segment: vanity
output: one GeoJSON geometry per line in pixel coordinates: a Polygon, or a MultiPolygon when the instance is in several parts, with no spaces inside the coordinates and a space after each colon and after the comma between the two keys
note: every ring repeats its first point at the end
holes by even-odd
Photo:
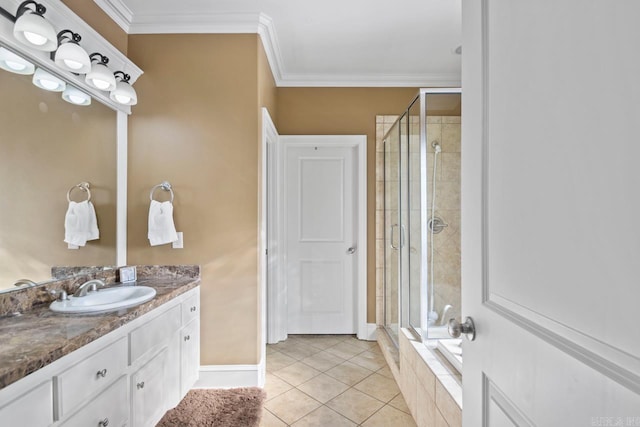
{"type": "MultiPolygon", "coordinates": [[[[134,427],[155,426],[167,410],[178,404],[198,378],[200,313],[199,268],[193,265],[198,274],[180,274],[172,273],[140,275],[136,284],[153,287],[157,294],[152,300],[137,306],[110,313],[87,315],[71,315],[52,312],[46,303],[0,318],[0,426],[26,426],[30,427],[59,426],[134,427]]],[[[159,267],[148,267],[148,273],[159,267]]]]}

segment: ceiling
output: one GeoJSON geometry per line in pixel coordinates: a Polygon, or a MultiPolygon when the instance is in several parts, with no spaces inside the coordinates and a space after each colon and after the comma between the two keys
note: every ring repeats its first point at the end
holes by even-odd
{"type": "Polygon", "coordinates": [[[297,0],[93,0],[126,31],[131,34],[166,33],[260,33],[275,78],[278,86],[372,86],[443,87],[460,85],[461,56],[453,52],[461,43],[461,0],[326,0],[320,1],[297,0]]]}

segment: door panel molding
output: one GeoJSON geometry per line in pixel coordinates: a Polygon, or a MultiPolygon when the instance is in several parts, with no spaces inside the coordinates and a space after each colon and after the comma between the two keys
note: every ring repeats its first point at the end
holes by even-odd
{"type": "MultiPolygon", "coordinates": [[[[489,214],[490,178],[488,171],[490,162],[491,120],[492,115],[490,97],[491,66],[489,53],[491,49],[491,35],[489,31],[489,10],[494,0],[482,0],[481,6],[482,14],[481,18],[482,82],[481,92],[483,108],[481,141],[482,159],[482,181],[481,186],[482,202],[481,206],[482,216],[481,223],[482,269],[482,303],[488,308],[543,340],[623,386],[636,393],[640,393],[640,358],[539,313],[527,307],[503,297],[491,291],[491,280],[489,273],[491,250],[488,237],[490,232],[489,214]]],[[[633,325],[619,325],[630,329],[633,325]]]]}
{"type": "Polygon", "coordinates": [[[532,427],[536,426],[526,416],[491,380],[484,372],[482,378],[484,391],[483,396],[484,415],[483,426],[489,426],[496,425],[494,415],[493,406],[500,410],[500,413],[495,416],[502,415],[502,419],[507,418],[514,426],[523,427],[532,427]]]}

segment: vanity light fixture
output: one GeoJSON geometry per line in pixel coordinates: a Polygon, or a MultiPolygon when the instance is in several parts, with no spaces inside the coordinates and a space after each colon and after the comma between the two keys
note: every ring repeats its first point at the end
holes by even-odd
{"type": "Polygon", "coordinates": [[[137,105],[137,95],[134,89],[129,82],[131,76],[121,71],[114,72],[114,77],[119,77],[121,81],[117,81],[115,89],[111,91],[110,98],[114,101],[124,105],[137,105]]]}
{"type": "Polygon", "coordinates": [[[62,98],[66,101],[73,104],[77,105],[81,105],[83,106],[91,104],[91,97],[85,93],[72,86],[68,85],[62,94],[62,98]]]}
{"type": "Polygon", "coordinates": [[[57,41],[56,32],[52,25],[43,16],[46,11],[45,6],[32,0],[28,0],[20,3],[15,17],[0,7],[0,14],[14,23],[13,32],[14,37],[22,43],[34,49],[49,52],[56,50],[58,46],[57,41]]]}
{"type": "Polygon", "coordinates": [[[109,58],[97,52],[91,54],[89,57],[92,63],[90,71],[86,74],[85,79],[87,84],[97,89],[107,91],[113,91],[116,87],[116,80],[113,73],[108,69],[107,65],[109,61],[109,58]]]}
{"type": "Polygon", "coordinates": [[[0,68],[13,73],[25,75],[29,75],[33,74],[35,70],[35,66],[30,62],[26,60],[18,55],[3,47],[0,47],[0,68]]]}
{"type": "Polygon", "coordinates": [[[85,74],[91,70],[91,60],[88,54],[79,44],[81,40],[81,36],[73,31],[67,29],[59,32],[57,36],[58,46],[57,50],[51,53],[51,59],[54,59],[55,63],[64,69],[71,72],[79,74],[85,74]]]}
{"type": "Polygon", "coordinates": [[[42,89],[55,92],[62,92],[66,87],[66,83],[62,80],[46,71],[38,67],[35,71],[33,78],[33,84],[42,89]]]}

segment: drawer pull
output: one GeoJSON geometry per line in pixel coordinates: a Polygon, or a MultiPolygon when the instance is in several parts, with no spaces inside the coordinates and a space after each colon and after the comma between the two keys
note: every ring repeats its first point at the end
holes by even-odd
{"type": "Polygon", "coordinates": [[[196,306],[194,306],[190,308],[191,313],[192,312],[195,312],[196,310],[196,306]]]}
{"type": "Polygon", "coordinates": [[[107,369],[103,369],[99,371],[98,370],[97,374],[96,374],[98,378],[102,377],[102,378],[106,377],[107,371],[107,369]]]}
{"type": "Polygon", "coordinates": [[[98,425],[100,426],[98,427],[107,427],[109,424],[109,419],[107,418],[103,419],[105,420],[100,421],[98,425]]]}
{"type": "Polygon", "coordinates": [[[143,389],[145,385],[144,381],[139,383],[138,382],[137,387],[139,389],[143,389]]]}
{"type": "Polygon", "coordinates": [[[186,341],[190,340],[190,335],[188,335],[184,337],[184,341],[186,341]]]}

